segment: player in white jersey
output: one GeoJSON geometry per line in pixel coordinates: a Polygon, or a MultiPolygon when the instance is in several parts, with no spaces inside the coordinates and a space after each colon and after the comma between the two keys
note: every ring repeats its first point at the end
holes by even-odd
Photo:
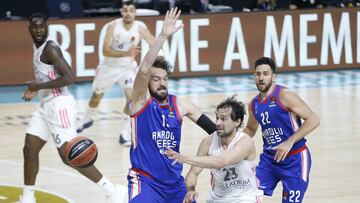
{"type": "Polygon", "coordinates": [[[198,194],[195,189],[198,177],[203,168],[211,168],[211,189],[207,198],[207,203],[256,203],[261,201],[262,193],[257,187],[255,172],[255,147],[254,142],[250,136],[238,131],[242,124],[246,113],[245,109],[245,105],[234,97],[231,97],[226,99],[217,106],[216,111],[216,123],[217,131],[210,136],[203,139],[200,145],[196,156],[188,156],[182,155],[169,148],[165,153],[170,159],[174,159],[173,165],[178,162],[193,165],[185,178],[187,190],[185,201],[190,203],[194,201],[198,194]]]}
{"type": "MultiPolygon", "coordinates": [[[[33,61],[34,64],[35,80],[29,84],[23,95],[24,101],[30,101],[37,93],[40,98],[40,103],[33,113],[26,130],[25,144],[23,149],[24,159],[24,184],[23,194],[19,201],[22,203],[36,203],[34,192],[36,178],[39,170],[39,153],[50,137],[52,137],[58,150],[58,152],[64,163],[67,164],[65,149],[67,142],[76,136],[75,120],[76,106],[74,98],[67,90],[67,86],[74,82],[73,74],[69,65],[65,60],[57,43],[47,39],[48,33],[47,16],[37,13],[30,16],[28,28],[36,48],[34,52],[33,61]]],[[[107,193],[107,203],[117,203],[121,202],[121,195],[126,195],[126,189],[114,185],[105,177],[93,165],[87,168],[73,168],[100,186],[107,193]]]]}
{"type": "MultiPolygon", "coordinates": [[[[124,109],[124,113],[128,115],[129,114],[128,103],[132,94],[132,89],[138,65],[134,58],[141,52],[138,46],[141,39],[144,39],[148,44],[152,45],[155,39],[143,22],[135,20],[135,15],[136,9],[135,5],[132,1],[124,2],[121,10],[122,18],[117,19],[108,23],[106,35],[103,47],[103,51],[104,57],[98,66],[93,84],[93,93],[89,103],[89,105],[84,117],[79,123],[77,129],[78,134],[84,129],[89,127],[94,123],[93,118],[101,99],[106,91],[110,90],[114,84],[118,83],[126,96],[126,103],[124,109]]],[[[130,122],[129,117],[120,133],[120,143],[126,145],[130,145],[130,122]]]]}

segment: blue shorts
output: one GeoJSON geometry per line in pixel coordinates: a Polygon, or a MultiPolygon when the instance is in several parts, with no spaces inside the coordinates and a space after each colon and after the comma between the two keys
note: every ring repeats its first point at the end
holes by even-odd
{"type": "Polygon", "coordinates": [[[274,155],[266,153],[262,153],[260,156],[260,161],[256,169],[256,175],[258,179],[259,183],[259,189],[264,191],[264,195],[271,196],[278,182],[281,181],[283,188],[283,193],[282,202],[287,203],[302,202],[304,195],[309,183],[309,174],[311,166],[311,156],[309,150],[306,148],[300,152],[287,157],[285,160],[278,163],[274,160],[274,155]]]}
{"type": "Polygon", "coordinates": [[[160,183],[151,177],[147,174],[143,173],[140,171],[135,171],[131,169],[129,170],[128,179],[129,203],[145,203],[143,202],[150,203],[182,203],[186,194],[186,187],[183,179],[176,184],[172,185],[165,185],[160,183]]]}

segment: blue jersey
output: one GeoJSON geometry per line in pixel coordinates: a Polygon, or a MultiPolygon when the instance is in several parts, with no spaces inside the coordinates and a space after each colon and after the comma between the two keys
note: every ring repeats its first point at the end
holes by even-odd
{"type": "MultiPolygon", "coordinates": [[[[273,92],[263,101],[259,93],[252,101],[251,105],[251,109],[258,123],[261,125],[263,142],[263,151],[270,154],[275,154],[275,151],[271,149],[271,148],[276,146],[285,141],[291,136],[300,128],[301,124],[301,120],[299,116],[292,112],[283,105],[280,101],[279,97],[280,93],[284,88],[283,86],[275,85],[273,92]]],[[[306,140],[303,138],[294,144],[289,154],[290,155],[297,150],[304,148],[306,140]]]]}
{"type": "Polygon", "coordinates": [[[164,154],[166,147],[171,147],[174,151],[179,152],[181,137],[181,129],[182,121],[176,105],[176,96],[172,95],[168,95],[168,104],[161,104],[155,99],[151,97],[140,111],[131,116],[132,128],[132,137],[133,142],[130,151],[130,156],[131,164],[134,169],[142,171],[162,184],[169,185],[177,184],[179,181],[183,181],[181,174],[183,168],[182,164],[178,164],[172,165],[172,161],[164,154]]]}

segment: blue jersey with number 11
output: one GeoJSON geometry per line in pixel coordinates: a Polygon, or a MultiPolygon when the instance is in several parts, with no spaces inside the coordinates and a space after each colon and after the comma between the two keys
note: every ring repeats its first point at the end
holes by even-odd
{"type": "MultiPolygon", "coordinates": [[[[283,86],[276,85],[272,93],[266,99],[262,100],[260,94],[255,97],[252,102],[251,109],[258,123],[261,125],[263,142],[264,143],[263,150],[266,153],[275,154],[275,152],[272,148],[287,140],[291,136],[300,128],[301,124],[301,120],[299,116],[282,105],[279,97],[280,93],[284,88],[283,86]]],[[[294,144],[290,152],[290,153],[304,147],[306,140],[303,138],[294,144]]]]}
{"type": "Polygon", "coordinates": [[[181,129],[182,121],[176,105],[176,96],[172,95],[168,95],[168,104],[161,104],[155,99],[151,97],[143,108],[136,114],[131,116],[132,126],[132,137],[133,142],[130,151],[130,159],[133,168],[143,171],[148,174],[153,178],[163,184],[170,185],[176,185],[179,181],[183,181],[183,177],[181,176],[182,168],[182,164],[178,164],[172,165],[172,161],[164,154],[166,147],[170,147],[175,151],[179,152],[181,136],[181,129]]]}

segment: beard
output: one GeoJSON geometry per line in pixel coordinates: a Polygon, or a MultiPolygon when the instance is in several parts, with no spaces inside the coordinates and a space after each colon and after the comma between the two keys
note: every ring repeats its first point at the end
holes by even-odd
{"type": "Polygon", "coordinates": [[[268,92],[268,91],[272,85],[272,82],[271,82],[267,84],[265,84],[264,88],[261,88],[259,84],[256,84],[257,88],[259,91],[259,92],[264,93],[268,92]]]}
{"type": "Polygon", "coordinates": [[[222,138],[224,138],[228,137],[232,135],[232,132],[226,132],[223,128],[220,133],[219,131],[218,133],[218,130],[216,131],[218,136],[222,138]]]}
{"type": "MultiPolygon", "coordinates": [[[[165,87],[166,92],[162,93],[159,94],[157,91],[153,91],[150,89],[149,88],[150,94],[150,95],[158,101],[160,102],[164,102],[167,98],[168,96],[168,92],[166,88],[165,87]]],[[[164,90],[164,88],[160,88],[162,89],[157,89],[160,90],[164,90]]]]}

